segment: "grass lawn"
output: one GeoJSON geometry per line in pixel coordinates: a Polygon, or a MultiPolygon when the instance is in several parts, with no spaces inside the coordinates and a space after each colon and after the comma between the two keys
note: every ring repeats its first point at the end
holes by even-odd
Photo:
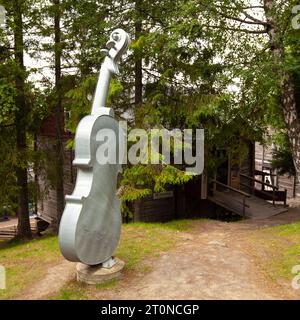
{"type": "MultiPolygon", "coordinates": [[[[7,282],[7,290],[0,290],[0,299],[13,299],[21,295],[32,285],[44,277],[48,268],[57,264],[63,259],[59,251],[57,237],[46,237],[27,242],[0,242],[0,264],[6,268],[7,282]]],[[[120,245],[116,253],[118,257],[126,262],[125,272],[129,273],[136,270],[142,272],[146,272],[150,269],[141,262],[146,257],[155,257],[172,248],[178,239],[178,234],[191,228],[193,222],[184,220],[161,224],[149,224],[139,223],[123,225],[120,245]]],[[[62,299],[74,299],[87,298],[88,293],[84,285],[81,285],[74,281],[65,286],[58,294],[49,298],[62,299]]],[[[108,287],[117,285],[117,281],[113,281],[96,287],[97,290],[104,290],[108,287]]]]}
{"type": "MultiPolygon", "coordinates": [[[[32,286],[45,277],[48,269],[59,264],[63,259],[59,251],[57,237],[45,237],[28,242],[0,242],[0,264],[7,268],[7,290],[0,290],[0,299],[10,299],[21,298],[32,286]]],[[[193,226],[194,220],[180,220],[162,224],[153,224],[137,223],[122,226],[122,234],[120,244],[115,255],[126,262],[124,279],[129,279],[137,273],[142,274],[151,271],[151,263],[146,263],[151,259],[159,257],[162,253],[171,250],[179,240],[183,232],[188,232],[193,226]]],[[[291,272],[293,266],[300,265],[300,222],[292,224],[256,229],[246,232],[239,241],[243,241],[245,247],[255,258],[256,262],[269,279],[275,282],[283,282],[288,285],[294,276],[291,272]]],[[[113,288],[121,288],[125,280],[112,280],[98,286],[90,286],[78,283],[75,280],[65,283],[61,289],[46,298],[53,299],[92,299],[113,288]]],[[[212,227],[215,222],[210,220],[212,227]]]]}
{"type": "Polygon", "coordinates": [[[261,229],[253,233],[253,234],[250,238],[252,245],[258,249],[253,251],[261,263],[267,275],[274,281],[290,281],[295,276],[291,272],[293,266],[300,265],[300,222],[261,229]]]}
{"type": "MultiPolygon", "coordinates": [[[[166,223],[136,223],[123,226],[121,241],[116,253],[117,257],[126,262],[125,267],[125,276],[128,277],[135,272],[147,272],[152,271],[150,267],[142,261],[146,258],[152,258],[159,257],[161,253],[169,250],[176,244],[179,234],[192,228],[192,220],[179,220],[166,223]]],[[[59,293],[49,298],[57,300],[70,300],[93,299],[94,295],[104,290],[108,290],[119,285],[119,280],[113,280],[94,286],[82,284],[74,280],[70,282],[61,289],[59,293]]]]}
{"type": "Polygon", "coordinates": [[[0,290],[0,299],[12,299],[22,293],[26,288],[40,279],[45,275],[47,268],[59,262],[61,258],[59,253],[57,241],[57,237],[45,237],[47,238],[36,239],[29,242],[0,242],[0,264],[6,268],[6,290],[0,290]]]}

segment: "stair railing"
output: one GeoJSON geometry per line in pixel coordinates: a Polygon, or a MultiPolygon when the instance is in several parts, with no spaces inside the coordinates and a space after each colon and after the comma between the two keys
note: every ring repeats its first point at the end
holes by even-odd
{"type": "Polygon", "coordinates": [[[251,195],[247,193],[232,187],[228,185],[222,183],[216,180],[212,180],[213,184],[213,193],[216,189],[217,185],[218,185],[224,188],[239,194],[243,196],[243,200],[242,202],[238,201],[237,202],[243,205],[243,217],[245,217],[245,212],[246,208],[249,208],[250,206],[246,204],[246,198],[252,197],[251,196],[251,195]]]}
{"type": "MultiPolygon", "coordinates": [[[[272,188],[272,199],[273,205],[275,205],[276,193],[276,191],[280,191],[278,187],[268,183],[262,181],[250,176],[244,174],[240,174],[240,176],[250,180],[253,182],[252,185],[252,187],[243,183],[240,183],[241,186],[247,187],[252,189],[253,195],[255,192],[255,183],[261,184],[262,188],[260,191],[262,194],[269,195],[269,193],[265,192],[264,187],[266,186],[270,188],[272,188]]],[[[286,195],[285,198],[284,204],[286,204],[286,195]]],[[[285,194],[287,194],[287,190],[285,188],[285,194]]]]}

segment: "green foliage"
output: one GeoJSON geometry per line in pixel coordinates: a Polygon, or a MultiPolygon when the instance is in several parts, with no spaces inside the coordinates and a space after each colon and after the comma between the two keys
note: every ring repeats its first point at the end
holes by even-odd
{"type": "MultiPolygon", "coordinates": [[[[123,189],[121,194],[121,198],[123,202],[130,201],[132,201],[140,199],[152,194],[152,190],[150,189],[139,189],[128,186],[125,186],[127,187],[123,189]]],[[[123,214],[124,213],[126,213],[126,207],[122,207],[123,214]]],[[[125,204],[122,205],[125,206],[125,204]]]]}
{"type": "Polygon", "coordinates": [[[290,176],[295,176],[296,172],[293,160],[292,152],[291,151],[290,146],[287,135],[282,133],[278,135],[277,135],[276,139],[277,145],[277,149],[273,151],[272,167],[278,170],[278,173],[281,175],[287,174],[290,176]]]}
{"type": "Polygon", "coordinates": [[[82,80],[76,87],[69,90],[65,95],[67,102],[68,107],[71,111],[71,116],[66,125],[67,128],[70,132],[75,133],[77,125],[82,118],[90,112],[91,104],[91,97],[93,97],[93,92],[96,86],[97,80],[96,76],[89,76],[82,80]]]}
{"type": "Polygon", "coordinates": [[[183,185],[189,181],[194,177],[185,172],[173,166],[169,165],[158,166],[144,165],[140,164],[126,169],[124,172],[121,183],[122,186],[121,191],[121,198],[123,202],[137,200],[147,196],[155,192],[164,192],[168,187],[178,185],[183,185]]]}
{"type": "Polygon", "coordinates": [[[182,185],[186,183],[191,180],[193,176],[188,174],[185,172],[176,168],[176,167],[169,165],[165,166],[164,165],[161,171],[160,174],[154,177],[155,182],[154,191],[157,192],[161,192],[165,191],[167,186],[182,185]]]}
{"type": "MultiPolygon", "coordinates": [[[[83,79],[71,89],[65,93],[65,103],[66,109],[70,110],[71,114],[70,119],[67,120],[66,125],[67,129],[74,134],[76,130],[77,126],[79,122],[82,118],[90,113],[92,101],[93,96],[95,91],[98,78],[97,76],[88,76],[83,79]]],[[[113,79],[111,82],[110,89],[108,97],[107,106],[113,108],[113,101],[122,93],[123,87],[121,83],[117,80],[113,79]]],[[[69,146],[72,146],[71,141],[69,146]]]]}
{"type": "Polygon", "coordinates": [[[1,149],[0,160],[0,180],[6,182],[1,184],[0,189],[0,212],[3,206],[8,207],[11,214],[14,214],[18,208],[18,196],[21,188],[17,186],[16,169],[21,168],[28,169],[29,183],[29,190],[28,201],[32,204],[36,199],[37,191],[37,187],[33,179],[32,169],[38,167],[41,158],[41,154],[35,150],[35,146],[34,142],[36,134],[39,132],[42,121],[47,113],[45,103],[46,97],[37,86],[36,86],[29,80],[29,76],[34,76],[36,69],[30,68],[23,70],[22,66],[16,61],[16,48],[14,42],[14,33],[17,33],[18,38],[26,38],[24,45],[21,49],[30,54],[36,50],[36,42],[31,36],[32,28],[36,26],[37,13],[34,1],[28,0],[29,1],[18,2],[19,8],[23,17],[23,26],[16,25],[16,10],[15,2],[5,0],[1,0],[0,3],[5,6],[7,13],[7,27],[4,29],[0,29],[0,145],[1,149]],[[27,142],[24,149],[17,148],[17,132],[26,135],[27,142]],[[24,80],[24,88],[17,87],[16,79],[20,79],[24,80]],[[25,104],[20,103],[19,95],[24,90],[25,104]]]}
{"type": "Polygon", "coordinates": [[[122,185],[125,185],[133,187],[133,186],[142,188],[149,187],[151,188],[153,183],[154,168],[150,166],[138,165],[135,166],[131,168],[127,168],[124,172],[122,181],[122,185]]]}
{"type": "Polygon", "coordinates": [[[296,173],[293,160],[292,154],[290,150],[285,149],[279,150],[273,152],[273,154],[272,167],[278,170],[278,174],[281,175],[287,174],[290,176],[295,176],[296,173]]]}
{"type": "MultiPolygon", "coordinates": [[[[57,8],[51,1],[30,0],[22,2],[25,41],[24,50],[34,61],[43,60],[53,72],[54,52],[62,53],[62,80],[60,89],[64,110],[71,112],[66,128],[74,134],[79,121],[90,111],[100,65],[104,58],[100,52],[106,42],[109,32],[116,27],[124,28],[131,35],[132,41],[129,51],[121,65],[121,76],[111,82],[107,106],[113,107],[118,118],[129,118],[131,126],[148,129],[153,127],[170,129],[205,128],[205,169],[210,177],[229,154],[234,159],[242,159],[246,156],[248,140],[263,142],[269,125],[281,130],[285,127],[281,105],[281,91],[277,68],[283,68],[292,74],[297,92],[300,88],[299,57],[300,44],[299,30],[293,30],[289,23],[291,7],[295,1],[285,1],[285,5],[276,5],[276,13],[286,52],[284,65],[275,67],[268,40],[265,34],[252,32],[264,30],[264,25],[243,22],[236,20],[243,16],[245,0],[232,1],[226,0],[213,4],[208,0],[199,1],[167,0],[138,1],[134,0],[116,1],[61,1],[60,9],[62,24],[60,46],[54,46],[52,21],[57,8]],[[141,59],[142,65],[143,90],[142,105],[136,108],[134,98],[136,87],[136,67],[141,59]]],[[[28,66],[24,76],[26,80],[26,100],[30,108],[26,118],[29,144],[26,154],[17,154],[14,145],[15,133],[16,91],[14,76],[23,72],[15,64],[12,58],[12,34],[16,27],[14,23],[12,1],[1,0],[0,3],[6,6],[8,13],[8,27],[0,32],[0,128],[2,148],[0,178],[8,183],[0,187],[0,208],[3,203],[14,205],[17,192],[13,166],[35,167],[41,174],[45,168],[52,183],[55,176],[53,168],[54,159],[34,151],[34,136],[38,133],[45,118],[53,113],[57,93],[48,68],[28,66]],[[33,84],[28,79],[35,79],[33,84]]],[[[121,181],[124,202],[139,199],[151,193],[167,190],[170,186],[183,184],[193,178],[184,173],[184,167],[167,166],[163,164],[158,166],[135,166],[126,168],[121,181]]],[[[67,148],[74,148],[74,140],[69,140],[67,148]]],[[[287,161],[288,152],[280,155],[287,161]]],[[[300,95],[297,93],[297,104],[300,105],[300,95]]]]}
{"type": "MultiPolygon", "coordinates": [[[[12,83],[7,83],[7,79],[3,78],[1,79],[0,80],[0,103],[1,107],[0,112],[0,125],[2,124],[9,123],[12,117],[13,112],[16,110],[15,101],[15,89],[12,83]]],[[[1,69],[0,72],[1,74],[1,69]]]]}

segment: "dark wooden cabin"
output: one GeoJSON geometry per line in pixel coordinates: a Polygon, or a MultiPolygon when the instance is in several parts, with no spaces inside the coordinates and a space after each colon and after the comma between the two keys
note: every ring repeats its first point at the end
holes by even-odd
{"type": "MultiPolygon", "coordinates": [[[[256,156],[255,143],[249,142],[247,156],[241,161],[228,157],[219,167],[214,177],[208,177],[204,174],[195,178],[184,186],[178,186],[167,192],[155,194],[128,204],[133,214],[133,221],[158,222],[169,221],[173,219],[200,217],[215,217],[229,214],[247,218],[265,218],[286,211],[286,207],[277,203],[286,203],[287,191],[274,184],[273,179],[269,184],[265,182],[265,177],[263,171],[256,167],[256,156]]],[[[40,199],[38,203],[38,217],[50,224],[53,216],[56,212],[56,193],[54,188],[50,188],[44,173],[40,173],[38,179],[40,191],[40,199]]],[[[38,140],[39,148],[48,151],[50,159],[54,151],[55,134],[54,127],[54,118],[50,117],[45,123],[38,140]]],[[[65,194],[71,194],[74,187],[76,173],[72,166],[73,152],[65,150],[65,181],[64,190],[65,194]]],[[[64,139],[65,143],[72,137],[69,133],[65,132],[64,139]]]]}
{"type": "MultiPolygon", "coordinates": [[[[39,192],[37,207],[37,217],[48,224],[51,223],[56,214],[56,191],[51,180],[53,174],[53,162],[56,155],[55,148],[56,135],[55,128],[55,118],[53,114],[45,120],[37,140],[37,144],[38,150],[41,150],[47,153],[47,167],[43,172],[38,172],[37,177],[39,192]]],[[[68,150],[65,146],[64,151],[64,195],[71,194],[73,190],[75,181],[76,173],[72,165],[74,154],[73,150],[68,150]]],[[[66,130],[64,130],[63,139],[64,147],[67,143],[73,136],[66,130]]]]}
{"type": "Polygon", "coordinates": [[[265,182],[263,173],[255,167],[255,144],[249,141],[247,156],[242,160],[238,161],[229,157],[220,165],[214,177],[208,177],[203,174],[195,178],[184,186],[174,188],[173,191],[161,194],[154,194],[148,197],[133,203],[131,207],[133,212],[133,217],[134,221],[162,222],[178,218],[213,217],[230,214],[245,218],[262,219],[287,211],[286,204],[287,191],[281,189],[277,186],[265,182]],[[279,203],[284,205],[277,205],[279,203]]]}

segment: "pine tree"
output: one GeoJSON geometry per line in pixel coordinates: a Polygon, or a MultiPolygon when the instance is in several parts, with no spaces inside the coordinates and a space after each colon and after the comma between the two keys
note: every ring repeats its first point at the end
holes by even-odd
{"type": "MultiPolygon", "coordinates": [[[[28,197],[29,197],[28,188],[28,152],[27,127],[28,115],[30,111],[30,107],[26,99],[25,90],[26,70],[24,64],[24,20],[25,3],[20,0],[15,0],[10,2],[3,2],[9,16],[10,29],[13,36],[13,59],[9,62],[14,65],[13,74],[13,83],[14,93],[13,97],[14,101],[13,107],[14,113],[9,112],[12,117],[13,114],[13,124],[15,131],[15,143],[16,161],[14,166],[14,170],[16,179],[16,185],[18,192],[18,206],[17,210],[18,222],[18,237],[23,238],[32,238],[29,216],[28,197]]],[[[10,45],[9,41],[5,44],[10,45]]]]}

